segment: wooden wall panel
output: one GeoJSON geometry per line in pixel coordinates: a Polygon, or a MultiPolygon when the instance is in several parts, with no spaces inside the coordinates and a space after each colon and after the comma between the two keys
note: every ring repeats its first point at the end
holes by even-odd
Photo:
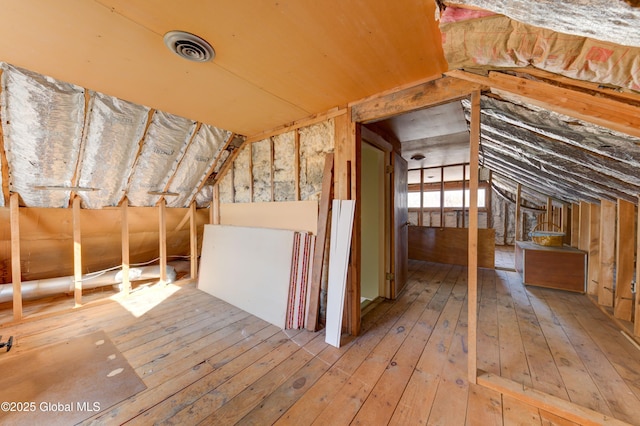
{"type": "MultiPolygon", "coordinates": [[[[468,265],[468,229],[462,228],[449,228],[409,226],[409,259],[430,261],[440,263],[463,265],[468,265]]],[[[495,229],[478,229],[478,267],[494,268],[495,250],[495,229]]]]}
{"type": "Polygon", "coordinates": [[[615,293],[614,316],[627,321],[632,321],[633,303],[632,282],[634,278],[635,240],[635,205],[625,200],[618,199],[616,259],[616,278],[615,293]]]}
{"type": "Polygon", "coordinates": [[[605,306],[613,306],[613,296],[615,257],[616,216],[616,203],[606,200],[601,200],[601,207],[600,236],[600,246],[599,250],[600,256],[600,268],[598,292],[598,304],[605,306]]]}
{"type": "Polygon", "coordinates": [[[579,210],[579,229],[578,248],[581,250],[588,251],[590,243],[590,218],[589,220],[590,212],[590,204],[581,200],[579,210]]]}
{"type": "Polygon", "coordinates": [[[587,293],[595,296],[598,292],[598,288],[600,265],[599,243],[600,235],[600,205],[596,204],[591,204],[590,213],[590,239],[588,263],[587,293]]]}

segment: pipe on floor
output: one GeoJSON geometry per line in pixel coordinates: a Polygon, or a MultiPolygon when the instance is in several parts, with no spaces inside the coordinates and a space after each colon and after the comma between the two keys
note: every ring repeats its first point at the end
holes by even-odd
{"type": "MultiPolygon", "coordinates": [[[[22,296],[23,300],[31,300],[56,294],[73,293],[75,288],[73,276],[53,278],[21,282],[22,296]]],[[[83,275],[82,280],[83,289],[89,289],[103,286],[120,284],[123,280],[122,271],[117,269],[101,273],[95,273],[83,275]]],[[[135,267],[131,267],[129,271],[129,282],[140,280],[154,279],[160,277],[160,267],[156,265],[151,266],[135,267]]],[[[0,284],[0,303],[13,301],[13,287],[12,283],[0,284]]],[[[168,283],[175,281],[176,277],[176,272],[174,267],[167,265],[166,271],[168,283]]]]}

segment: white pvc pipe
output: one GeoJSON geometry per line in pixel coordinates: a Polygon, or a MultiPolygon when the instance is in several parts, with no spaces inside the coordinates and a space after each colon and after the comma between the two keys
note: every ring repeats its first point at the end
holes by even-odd
{"type": "MultiPolygon", "coordinates": [[[[52,295],[66,293],[73,293],[75,288],[73,276],[27,281],[21,283],[21,291],[23,300],[30,300],[52,295]]],[[[83,289],[89,289],[104,286],[122,283],[122,270],[113,270],[101,274],[97,273],[84,275],[82,278],[82,285],[83,289]]],[[[160,266],[145,266],[143,267],[132,267],[129,271],[129,280],[132,281],[160,278],[160,266]]],[[[13,300],[13,288],[12,283],[0,284],[0,303],[13,300]]],[[[167,282],[173,282],[176,277],[176,270],[171,266],[167,265],[167,282]]]]}

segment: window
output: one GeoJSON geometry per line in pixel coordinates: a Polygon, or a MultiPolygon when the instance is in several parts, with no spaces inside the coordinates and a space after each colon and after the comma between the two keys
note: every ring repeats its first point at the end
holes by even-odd
{"type": "MultiPolygon", "coordinates": [[[[462,189],[458,190],[445,190],[444,197],[444,208],[462,208],[462,189]]],[[[423,197],[423,208],[440,208],[440,191],[425,191],[423,197]]],[[[420,208],[420,192],[408,192],[408,208],[420,208]]],[[[478,188],[478,208],[485,208],[485,202],[486,188],[478,188]]],[[[468,208],[470,204],[470,193],[469,189],[465,189],[465,207],[468,208]]]]}

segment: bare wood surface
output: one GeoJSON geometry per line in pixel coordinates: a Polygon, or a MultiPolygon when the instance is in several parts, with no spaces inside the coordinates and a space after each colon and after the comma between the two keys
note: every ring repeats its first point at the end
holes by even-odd
{"type": "Polygon", "coordinates": [[[573,203],[571,209],[571,240],[570,245],[575,248],[578,248],[579,244],[580,233],[579,208],[579,204],[573,203]]]}
{"type": "Polygon", "coordinates": [[[325,158],[325,164],[323,174],[322,190],[320,199],[317,232],[316,236],[312,269],[312,277],[309,289],[309,301],[307,317],[305,326],[308,331],[315,331],[318,329],[318,314],[320,298],[320,293],[324,260],[326,255],[325,251],[329,217],[329,209],[332,198],[333,186],[333,177],[334,157],[332,153],[328,153],[325,158]]]}
{"type": "Polygon", "coordinates": [[[159,201],[158,210],[158,222],[159,256],[160,276],[160,280],[162,284],[167,282],[166,266],[167,268],[167,243],[166,220],[166,201],[163,196],[159,201]]]}
{"type": "Polygon", "coordinates": [[[198,256],[198,240],[197,235],[196,212],[196,203],[192,202],[189,209],[190,237],[190,277],[193,279],[197,278],[198,256]]]}
{"type": "Polygon", "coordinates": [[[22,304],[21,266],[20,222],[19,201],[19,193],[12,193],[10,197],[10,211],[11,233],[11,266],[12,264],[13,315],[14,321],[19,321],[23,317],[22,304]]]}
{"type": "Polygon", "coordinates": [[[321,424],[330,419],[355,424],[387,423],[392,424],[505,424],[516,421],[532,424],[530,419],[559,425],[588,424],[592,415],[603,424],[639,424],[640,366],[636,348],[619,333],[615,325],[583,295],[522,286],[515,272],[483,269],[479,274],[479,366],[485,365],[509,379],[530,400],[467,383],[465,361],[467,314],[467,270],[462,267],[411,260],[407,288],[396,301],[381,301],[363,317],[362,336],[349,339],[341,349],[326,346],[322,333],[282,331],[187,284],[176,286],[151,286],[115,300],[3,326],[3,332],[16,336],[17,345],[2,358],[15,356],[103,329],[147,385],[147,389],[87,419],[84,424],[119,424],[180,423],[197,421],[248,424],[321,424]],[[565,398],[552,397],[535,386],[549,387],[551,357],[562,379],[565,398]],[[129,310],[143,309],[146,314],[136,317],[129,310]],[[577,421],[572,411],[580,405],[577,421]]]}
{"type": "Polygon", "coordinates": [[[616,229],[616,203],[602,199],[601,204],[600,243],[600,268],[598,292],[598,304],[605,306],[613,306],[614,292],[615,245],[616,229]]]}
{"type": "Polygon", "coordinates": [[[591,295],[597,295],[599,283],[600,261],[600,255],[599,251],[600,245],[600,204],[590,204],[590,239],[588,261],[587,293],[591,295]]]}
{"type": "Polygon", "coordinates": [[[516,187],[516,193],[515,216],[515,241],[521,241],[523,236],[522,235],[522,223],[521,200],[522,185],[519,182],[516,187]]]}
{"type": "MultiPolygon", "coordinates": [[[[408,234],[409,259],[461,265],[467,265],[469,260],[469,253],[468,249],[469,235],[468,230],[463,228],[442,228],[410,226],[408,234]]],[[[478,229],[478,267],[493,268],[495,256],[495,229],[478,229]]]]}
{"type": "Polygon", "coordinates": [[[121,240],[122,262],[122,290],[125,295],[129,294],[131,290],[131,283],[129,278],[130,264],[130,247],[129,224],[128,204],[128,200],[125,196],[120,206],[121,212],[121,240]]]}
{"type": "Polygon", "coordinates": [[[614,316],[626,321],[631,321],[633,312],[633,301],[632,282],[634,278],[635,262],[635,250],[636,242],[633,237],[635,233],[636,213],[634,204],[619,198],[618,203],[617,217],[616,250],[616,276],[614,310],[614,316]]]}
{"type": "Polygon", "coordinates": [[[590,214],[591,208],[589,203],[581,201],[579,207],[579,231],[578,248],[581,250],[588,251],[590,244],[590,214]]]}
{"type": "Polygon", "coordinates": [[[73,197],[72,205],[73,227],[73,250],[74,272],[74,297],[75,305],[78,306],[82,305],[82,247],[80,211],[81,198],[77,195],[73,197]]]}

